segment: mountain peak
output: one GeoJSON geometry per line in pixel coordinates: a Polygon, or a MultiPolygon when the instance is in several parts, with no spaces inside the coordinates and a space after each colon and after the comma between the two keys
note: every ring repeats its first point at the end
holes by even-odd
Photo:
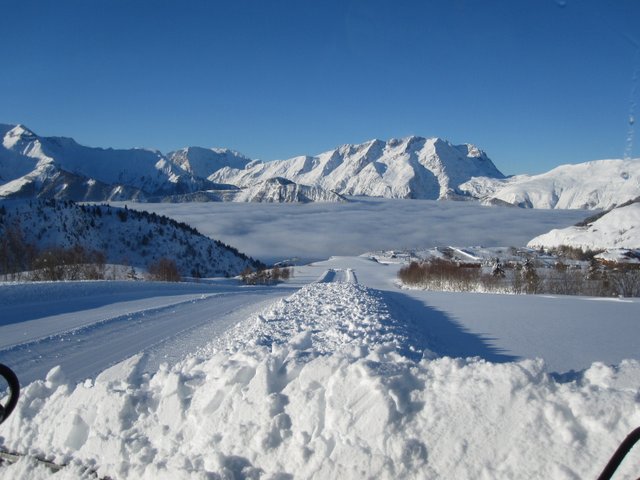
{"type": "Polygon", "coordinates": [[[26,126],[23,124],[16,124],[11,130],[12,135],[19,135],[36,136],[35,133],[26,126]]]}
{"type": "Polygon", "coordinates": [[[14,147],[17,143],[21,141],[25,141],[29,142],[38,138],[36,134],[28,128],[21,124],[19,124],[14,126],[8,125],[2,127],[8,127],[8,130],[4,133],[3,144],[6,148],[10,148],[14,147]]]}
{"type": "Polygon", "coordinates": [[[377,139],[358,144],[346,144],[315,156],[305,156],[247,166],[242,170],[225,169],[214,173],[209,179],[216,182],[233,184],[243,187],[274,177],[282,177],[301,185],[317,186],[343,195],[430,199],[447,198],[452,194],[460,195],[459,185],[475,176],[503,177],[491,161],[477,150],[466,145],[456,146],[445,140],[437,138],[428,138],[414,135],[399,139],[391,139],[385,142],[377,139]]]}

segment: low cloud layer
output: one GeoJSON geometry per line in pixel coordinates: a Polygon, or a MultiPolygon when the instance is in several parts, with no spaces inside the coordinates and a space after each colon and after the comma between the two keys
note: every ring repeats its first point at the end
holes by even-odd
{"type": "Polygon", "coordinates": [[[227,243],[256,258],[268,262],[297,257],[304,261],[320,260],[335,255],[356,255],[373,250],[429,247],[443,245],[524,246],[531,238],[555,228],[563,228],[584,219],[592,212],[572,210],[537,210],[501,207],[485,207],[473,202],[367,199],[344,204],[325,203],[301,204],[186,203],[180,204],[128,204],[129,208],[143,209],[165,215],[193,226],[204,234],[227,243]]]}

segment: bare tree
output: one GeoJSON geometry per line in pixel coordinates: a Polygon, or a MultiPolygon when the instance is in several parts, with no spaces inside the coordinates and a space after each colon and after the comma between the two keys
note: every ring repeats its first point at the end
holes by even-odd
{"type": "Polygon", "coordinates": [[[179,282],[181,279],[176,262],[172,259],[163,257],[149,265],[148,270],[151,279],[159,281],[179,282]]]}

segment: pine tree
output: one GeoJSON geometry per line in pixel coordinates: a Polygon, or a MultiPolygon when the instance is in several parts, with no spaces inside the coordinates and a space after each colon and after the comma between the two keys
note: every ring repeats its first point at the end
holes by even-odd
{"type": "Polygon", "coordinates": [[[533,262],[529,257],[525,262],[523,266],[522,273],[523,280],[525,285],[526,292],[532,294],[538,292],[541,282],[533,262]]]}
{"type": "Polygon", "coordinates": [[[499,278],[505,278],[505,273],[504,268],[502,264],[499,259],[499,258],[496,257],[493,264],[492,269],[492,276],[499,278]]]}
{"type": "Polygon", "coordinates": [[[600,278],[601,276],[600,264],[594,257],[590,259],[587,275],[587,279],[591,280],[595,280],[600,278]]]}

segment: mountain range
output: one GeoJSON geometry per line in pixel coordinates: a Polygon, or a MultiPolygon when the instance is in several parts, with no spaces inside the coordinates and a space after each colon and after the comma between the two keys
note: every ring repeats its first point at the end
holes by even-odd
{"type": "Polygon", "coordinates": [[[274,177],[282,177],[298,183],[318,186],[348,196],[369,196],[393,198],[434,199],[455,198],[464,194],[457,186],[475,176],[485,176],[501,180],[504,176],[484,153],[473,145],[455,145],[438,138],[409,137],[402,139],[393,139],[388,141],[374,140],[358,145],[346,145],[316,156],[301,156],[286,160],[266,162],[254,162],[241,169],[229,167],[222,168],[209,177],[213,181],[245,186],[274,177]]]}
{"type": "Polygon", "coordinates": [[[471,144],[456,145],[439,138],[410,137],[385,141],[376,140],[354,145],[348,144],[320,154],[266,162],[251,159],[231,149],[189,147],[165,154],[153,149],[109,149],[86,147],[67,137],[41,137],[22,125],[0,125],[0,198],[51,198],[84,201],[132,200],[137,201],[173,201],[305,202],[322,201],[344,201],[350,196],[443,200],[448,199],[477,199],[487,204],[512,205],[528,208],[568,208],[607,209],[640,195],[640,160],[605,160],[562,166],[543,174],[505,177],[482,150],[471,144]]]}

